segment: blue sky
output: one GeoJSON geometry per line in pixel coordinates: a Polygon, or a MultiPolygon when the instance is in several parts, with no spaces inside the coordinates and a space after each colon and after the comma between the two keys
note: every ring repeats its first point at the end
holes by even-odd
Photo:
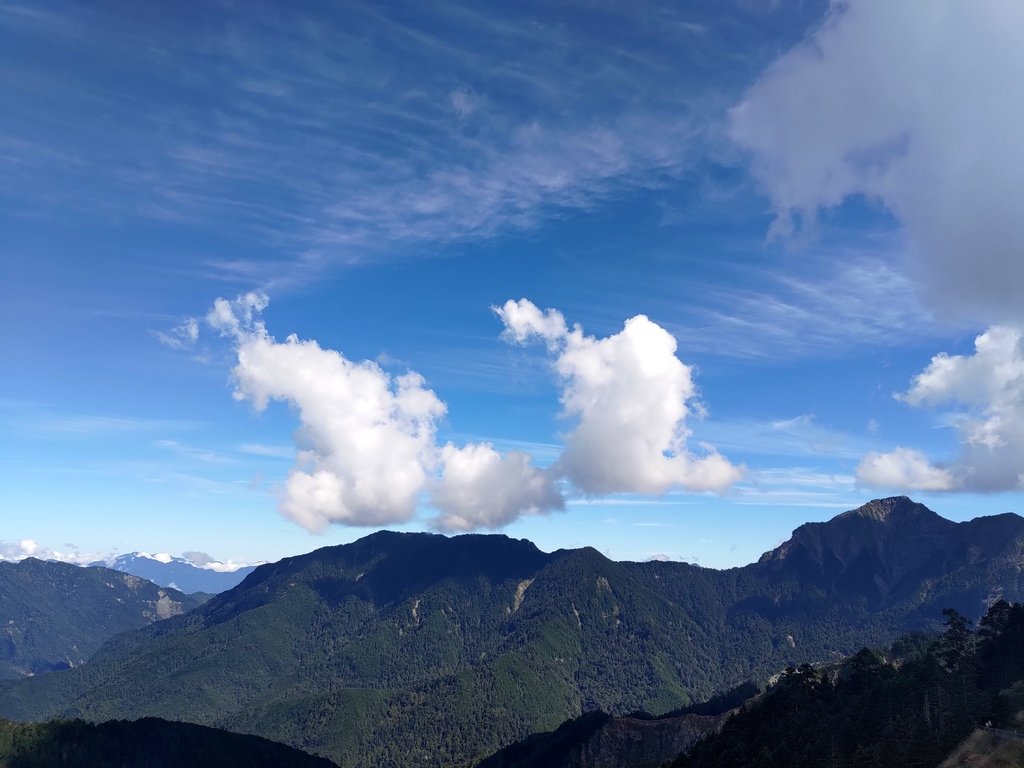
{"type": "Polygon", "coordinates": [[[44,552],[205,551],[222,560],[262,561],[356,538],[382,525],[407,530],[501,530],[549,549],[590,544],[617,558],[671,557],[719,567],[749,563],[804,521],[824,519],[876,496],[906,492],[954,520],[1021,509],[1024,462],[1024,353],[1021,348],[1024,231],[1012,201],[1024,193],[1023,110],[1011,96],[1024,68],[1016,3],[716,3],[358,4],[210,3],[184,9],[155,3],[0,3],[0,234],[0,510],[0,554],[18,555],[30,539],[44,552]]]}

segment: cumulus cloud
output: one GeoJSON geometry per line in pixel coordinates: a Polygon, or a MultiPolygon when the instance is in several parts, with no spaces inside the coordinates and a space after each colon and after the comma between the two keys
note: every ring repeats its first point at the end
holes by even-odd
{"type": "Polygon", "coordinates": [[[35,555],[39,550],[39,546],[36,541],[29,539],[25,539],[15,542],[6,542],[0,541],[0,560],[16,561],[35,555]]]}
{"type": "Polygon", "coordinates": [[[987,492],[1024,489],[1024,334],[1014,327],[994,326],[976,338],[974,355],[936,355],[923,371],[915,377],[908,391],[896,397],[910,406],[929,408],[953,407],[944,420],[957,430],[962,441],[957,459],[944,468],[934,466],[920,453],[902,448],[886,454],[870,454],[862,462],[858,475],[865,482],[873,485],[931,490],[962,490],[987,492]]]}
{"type": "Polygon", "coordinates": [[[872,452],[864,457],[858,467],[857,476],[859,482],[874,487],[926,491],[948,491],[954,487],[954,480],[949,470],[932,465],[922,452],[904,447],[899,447],[888,453],[872,452]]]}
{"type": "Polygon", "coordinates": [[[436,440],[437,422],[446,414],[446,406],[415,371],[393,377],[372,361],[353,362],[337,351],[323,348],[314,340],[301,340],[293,334],[280,343],[267,332],[260,315],[269,302],[264,294],[249,293],[233,301],[218,299],[209,313],[207,322],[236,343],[237,363],[233,370],[236,399],[249,401],[260,412],[272,401],[289,402],[297,411],[301,426],[297,435],[296,462],[285,483],[280,506],[282,513],[310,531],[321,531],[333,523],[352,525],[385,525],[412,520],[423,492],[432,491],[441,514],[434,523],[441,528],[498,527],[521,514],[561,508],[561,500],[550,481],[521,454],[511,453],[503,457],[487,445],[441,448],[436,440]],[[484,493],[488,482],[496,483],[495,493],[484,493]]]}
{"type": "Polygon", "coordinates": [[[529,454],[513,450],[502,456],[489,444],[470,444],[460,449],[448,443],[441,451],[443,473],[430,501],[441,511],[437,526],[449,530],[495,529],[506,525],[525,513],[535,514],[564,509],[564,501],[555,484],[556,478],[552,472],[533,466],[529,454]]]}
{"type": "Polygon", "coordinates": [[[881,203],[903,224],[909,236],[913,264],[934,307],[970,313],[992,322],[1018,322],[1024,315],[1024,222],[1017,201],[1024,198],[1024,102],[1018,97],[1024,66],[1024,5],[1016,0],[931,0],[834,0],[822,25],[767,69],[730,114],[730,136],[751,153],[754,173],[769,194],[777,217],[775,231],[783,234],[812,222],[817,213],[858,195],[881,203]]]}
{"type": "Polygon", "coordinates": [[[554,366],[562,385],[561,399],[565,414],[576,421],[575,428],[565,436],[566,446],[556,468],[584,493],[599,494],[617,492],[662,493],[674,486],[697,491],[724,491],[739,479],[743,471],[709,447],[699,456],[688,450],[686,418],[700,408],[691,369],[676,356],[676,342],[673,336],[641,314],[626,321],[622,332],[600,339],[585,335],[579,325],[569,330],[561,313],[551,309],[543,312],[524,298],[493,309],[505,325],[507,338],[520,344],[534,337],[543,340],[555,357],[554,366]]]}
{"type": "Polygon", "coordinates": [[[521,344],[535,336],[545,341],[550,347],[556,348],[570,335],[563,315],[555,309],[548,309],[542,312],[538,307],[528,300],[523,299],[519,301],[509,300],[500,308],[492,308],[505,325],[504,335],[507,340],[521,344]]]}

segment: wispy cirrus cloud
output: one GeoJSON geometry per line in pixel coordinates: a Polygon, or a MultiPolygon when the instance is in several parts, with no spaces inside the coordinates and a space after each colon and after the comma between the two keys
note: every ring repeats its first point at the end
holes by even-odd
{"type": "Polygon", "coordinates": [[[240,463],[238,459],[210,449],[186,444],[176,440],[162,439],[156,441],[155,446],[167,450],[183,458],[196,462],[219,465],[231,465],[240,463]]]}
{"type": "Polygon", "coordinates": [[[819,422],[812,414],[800,414],[796,416],[774,419],[719,419],[702,422],[697,429],[700,438],[708,440],[725,450],[760,456],[787,458],[828,457],[838,459],[858,459],[873,443],[864,436],[855,435],[819,422]]]}
{"type": "Polygon", "coordinates": [[[752,359],[826,357],[847,353],[851,348],[900,347],[941,337],[951,331],[921,300],[917,286],[894,254],[872,254],[869,249],[854,248],[825,254],[803,274],[789,269],[774,270],[745,267],[742,288],[711,284],[702,289],[698,304],[687,311],[684,319],[671,327],[684,349],[731,357],[752,359]]]}
{"type": "Polygon", "coordinates": [[[0,421],[13,429],[56,437],[77,438],[86,438],[135,434],[150,432],[192,430],[200,424],[194,421],[94,414],[77,414],[43,411],[34,407],[29,411],[22,411],[18,413],[0,413],[0,421]]]}
{"type": "MultiPolygon", "coordinates": [[[[642,189],[657,189],[695,163],[704,132],[726,102],[721,85],[739,90],[743,68],[705,35],[715,18],[755,56],[777,44],[758,32],[749,12],[701,8],[700,18],[668,2],[638,7],[625,3],[559,10],[444,2],[423,10],[343,4],[330,10],[254,4],[241,13],[223,4],[209,4],[186,19],[153,5],[63,9],[7,4],[0,12],[0,26],[20,40],[0,89],[7,111],[0,133],[1,167],[13,190],[31,188],[48,197],[50,211],[81,211],[203,225],[286,252],[286,259],[197,259],[189,267],[211,277],[279,289],[293,279],[296,260],[308,275],[337,262],[357,262],[530,227],[572,211],[587,211],[642,189]],[[700,73],[716,57],[718,82],[710,85],[700,73]],[[95,87],[97,68],[105,73],[103,90],[95,87]]],[[[166,334],[172,346],[181,335],[166,334]]]]}

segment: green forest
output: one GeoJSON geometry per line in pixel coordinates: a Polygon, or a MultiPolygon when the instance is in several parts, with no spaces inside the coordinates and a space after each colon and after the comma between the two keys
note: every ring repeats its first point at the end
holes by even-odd
{"type": "Polygon", "coordinates": [[[1019,716],[1024,707],[1024,605],[995,601],[976,626],[953,609],[944,610],[944,631],[936,641],[921,635],[905,637],[884,653],[864,649],[840,665],[789,667],[768,693],[755,699],[727,721],[719,733],[704,740],[671,764],[677,768],[935,768],[980,726],[996,727],[1010,734],[1023,727],[1019,716]]]}

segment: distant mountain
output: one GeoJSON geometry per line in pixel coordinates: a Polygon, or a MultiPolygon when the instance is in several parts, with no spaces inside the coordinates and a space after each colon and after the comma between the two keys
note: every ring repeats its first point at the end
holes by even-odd
{"type": "Polygon", "coordinates": [[[232,733],[196,725],[149,718],[136,721],[114,721],[96,725],[78,721],[59,721],[36,724],[18,724],[0,720],[0,765],[15,768],[191,768],[197,766],[216,766],[220,768],[333,768],[334,764],[329,761],[259,737],[232,733]]]}
{"type": "Polygon", "coordinates": [[[165,589],[138,577],[105,568],[84,568],[69,564],[28,558],[18,562],[0,562],[0,679],[16,678],[81,665],[104,643],[118,633],[140,628],[158,620],[178,615],[199,605],[200,600],[171,589],[165,589]]]}
{"type": "Polygon", "coordinates": [[[591,548],[543,553],[529,542],[496,535],[373,534],[358,541],[259,567],[242,583],[188,614],[113,638],[85,667],[0,685],[0,714],[22,719],[78,716],[93,720],[150,715],[251,732],[328,756],[343,766],[402,766],[414,763],[466,764],[534,733],[551,731],[567,719],[598,708],[617,716],[641,709],[660,715],[750,679],[761,681],[789,665],[838,659],[867,646],[884,646],[904,631],[934,626],[944,606],[978,617],[990,597],[1024,598],[1024,520],[1012,514],[954,524],[903,498],[880,500],[824,523],[801,526],[791,540],[750,566],[720,571],[679,563],[612,562],[591,548]]]}
{"type": "Polygon", "coordinates": [[[176,589],[189,594],[194,593],[216,594],[232,588],[238,584],[257,567],[245,566],[229,570],[222,564],[214,562],[205,556],[193,559],[162,554],[152,555],[141,551],[117,556],[108,560],[91,563],[92,566],[102,566],[141,577],[159,585],[176,589]]]}
{"type": "Polygon", "coordinates": [[[947,595],[951,589],[965,601],[956,606],[977,615],[980,602],[1021,584],[1013,573],[1024,561],[1024,518],[1010,513],[958,523],[947,520],[921,504],[902,496],[872,501],[857,509],[846,512],[825,523],[811,523],[800,526],[786,543],[761,557],[758,565],[765,576],[795,578],[803,587],[817,589],[839,597],[866,600],[873,609],[909,601],[918,605],[918,616],[937,615],[938,607],[932,595],[947,595]]]}

